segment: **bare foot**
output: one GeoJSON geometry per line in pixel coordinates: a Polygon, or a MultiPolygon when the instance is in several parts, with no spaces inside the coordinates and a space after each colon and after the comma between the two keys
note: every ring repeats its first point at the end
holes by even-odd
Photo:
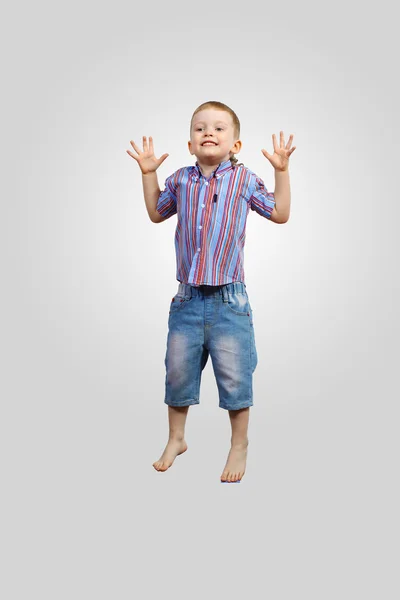
{"type": "Polygon", "coordinates": [[[226,464],[223,472],[221,476],[221,481],[231,482],[240,481],[243,476],[245,472],[246,463],[247,455],[247,449],[248,443],[238,444],[232,445],[230,450],[226,464]]]}
{"type": "Polygon", "coordinates": [[[162,455],[159,460],[153,463],[153,467],[158,471],[166,471],[172,464],[177,456],[181,454],[187,450],[187,445],[185,440],[173,439],[169,439],[166,447],[162,455]]]}

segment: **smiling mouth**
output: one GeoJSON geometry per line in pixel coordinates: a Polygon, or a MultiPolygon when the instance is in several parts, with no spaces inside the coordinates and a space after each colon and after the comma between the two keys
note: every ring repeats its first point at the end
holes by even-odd
{"type": "Polygon", "coordinates": [[[213,142],[206,142],[201,145],[203,146],[216,146],[217,144],[213,142]]]}

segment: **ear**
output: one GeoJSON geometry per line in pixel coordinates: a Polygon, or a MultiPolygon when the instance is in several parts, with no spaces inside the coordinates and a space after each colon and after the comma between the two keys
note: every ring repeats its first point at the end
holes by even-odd
{"type": "Polygon", "coordinates": [[[231,149],[231,152],[234,154],[236,154],[240,152],[242,146],[242,142],[239,140],[237,140],[231,149]]]}
{"type": "Polygon", "coordinates": [[[192,150],[191,149],[191,141],[188,141],[188,145],[189,153],[192,154],[193,154],[192,150]]]}

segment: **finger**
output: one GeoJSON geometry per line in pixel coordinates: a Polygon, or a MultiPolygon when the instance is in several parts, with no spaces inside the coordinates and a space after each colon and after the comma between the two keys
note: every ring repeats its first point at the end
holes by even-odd
{"type": "Polygon", "coordinates": [[[276,137],[275,134],[272,134],[273,144],[274,151],[276,151],[277,147],[276,137]]]}
{"type": "Polygon", "coordinates": [[[137,157],[132,154],[129,150],[126,150],[126,151],[130,156],[136,160],[137,160],[137,157]]]}
{"type": "Polygon", "coordinates": [[[283,148],[284,146],[284,136],[283,131],[280,131],[280,147],[283,148]]]}
{"type": "Polygon", "coordinates": [[[133,140],[130,141],[130,142],[135,151],[139,154],[141,153],[140,149],[137,147],[133,140]]]}
{"type": "Polygon", "coordinates": [[[170,154],[165,154],[161,156],[158,163],[158,167],[169,155],[170,154]]]}
{"type": "Polygon", "coordinates": [[[148,151],[148,147],[147,140],[146,136],[143,136],[143,148],[146,153],[148,151]]]}
{"type": "Polygon", "coordinates": [[[150,152],[154,154],[153,140],[152,136],[149,136],[149,140],[150,152]]]}
{"type": "Polygon", "coordinates": [[[286,146],[286,149],[289,149],[291,146],[293,139],[293,134],[291,134],[289,138],[288,142],[286,146]]]}

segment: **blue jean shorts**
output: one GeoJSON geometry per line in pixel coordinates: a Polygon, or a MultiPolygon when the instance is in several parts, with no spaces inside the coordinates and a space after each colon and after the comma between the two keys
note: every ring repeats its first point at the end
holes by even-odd
{"type": "Polygon", "coordinates": [[[219,394],[219,407],[228,410],[235,410],[253,406],[253,380],[252,376],[258,362],[254,334],[253,315],[245,285],[242,281],[216,286],[202,285],[198,287],[183,283],[179,283],[177,292],[170,304],[168,327],[167,348],[165,358],[166,375],[165,380],[165,403],[171,406],[182,407],[199,403],[200,385],[202,372],[210,354],[219,394]]]}

